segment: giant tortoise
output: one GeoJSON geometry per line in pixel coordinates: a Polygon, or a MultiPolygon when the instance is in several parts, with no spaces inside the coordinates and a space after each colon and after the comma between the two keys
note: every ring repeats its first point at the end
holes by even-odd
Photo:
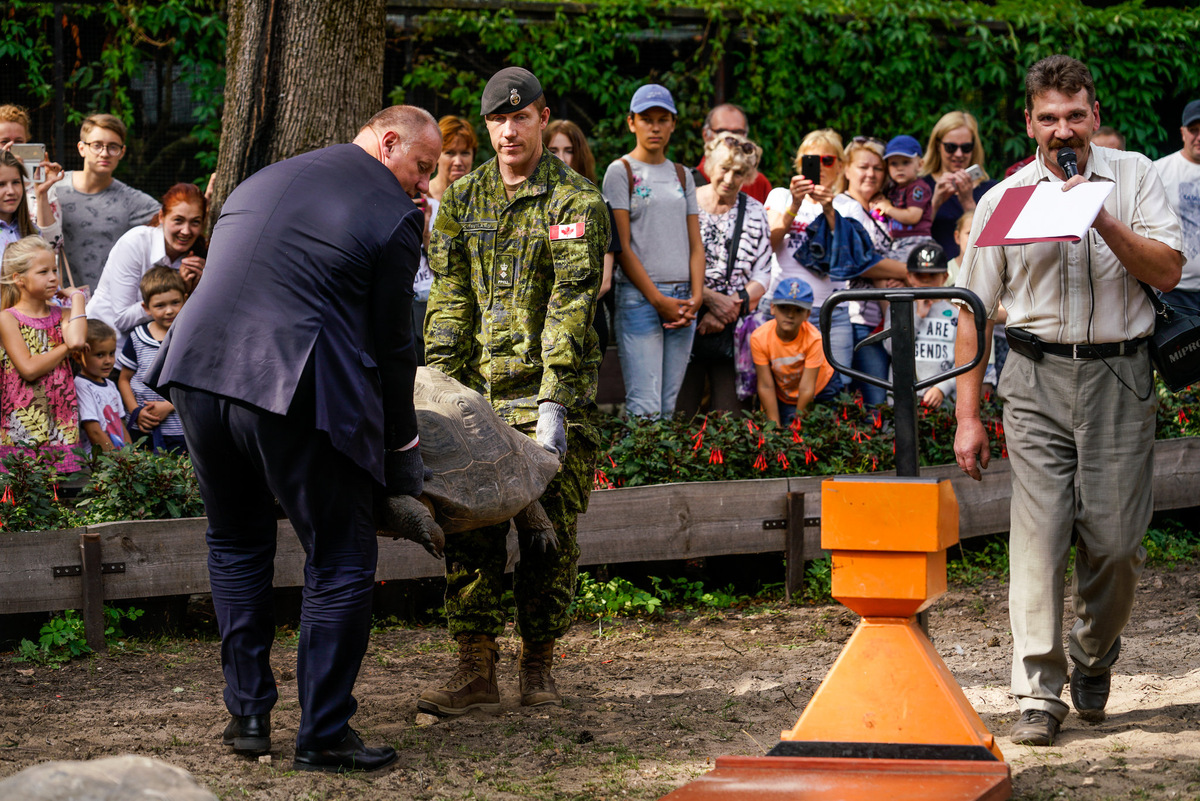
{"type": "Polygon", "coordinates": [[[420,367],[417,371],[414,395],[422,456],[428,472],[421,498],[389,496],[378,513],[381,536],[403,537],[417,542],[433,555],[441,558],[446,534],[471,530],[513,519],[523,546],[530,544],[543,549],[557,547],[556,532],[538,500],[561,466],[557,456],[503,421],[481,395],[435,369],[420,367]]]}

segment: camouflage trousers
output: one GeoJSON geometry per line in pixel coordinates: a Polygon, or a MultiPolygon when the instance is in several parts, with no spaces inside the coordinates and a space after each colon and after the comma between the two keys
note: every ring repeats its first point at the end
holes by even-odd
{"type": "MultiPolygon", "coordinates": [[[[578,551],[576,518],[586,510],[593,482],[599,445],[574,426],[568,426],[568,450],[565,463],[540,500],[557,534],[559,550],[540,554],[536,548],[523,547],[513,577],[517,633],[530,642],[543,642],[561,637],[571,625],[570,608],[576,590],[578,551]]],[[[480,529],[447,535],[445,551],[447,585],[445,607],[451,636],[476,632],[495,636],[502,633],[508,615],[500,602],[506,588],[505,569],[508,557],[506,542],[509,522],[480,529]]],[[[535,424],[518,428],[531,432],[535,424]]]]}

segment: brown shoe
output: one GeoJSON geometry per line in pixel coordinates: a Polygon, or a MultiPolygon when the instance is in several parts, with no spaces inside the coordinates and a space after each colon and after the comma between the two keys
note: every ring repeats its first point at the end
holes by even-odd
{"type": "Polygon", "coordinates": [[[1056,737],[1060,727],[1059,721],[1047,712],[1039,709],[1030,709],[1022,712],[1020,717],[1010,730],[1010,738],[1013,743],[1034,746],[1051,746],[1056,737]]]}
{"type": "Polygon", "coordinates": [[[551,674],[555,640],[539,643],[533,643],[523,640],[519,660],[519,681],[522,706],[562,705],[562,697],[558,692],[551,674]]]}
{"type": "Polygon", "coordinates": [[[500,708],[498,686],[495,679],[495,664],[498,658],[498,647],[494,636],[481,634],[467,634],[456,636],[459,647],[459,663],[453,676],[441,687],[424,691],[416,704],[419,711],[441,716],[457,716],[474,709],[496,713],[500,708]]]}

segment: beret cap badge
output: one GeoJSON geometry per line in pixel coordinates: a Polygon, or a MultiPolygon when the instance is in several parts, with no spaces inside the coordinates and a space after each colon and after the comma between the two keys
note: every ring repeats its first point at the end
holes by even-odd
{"type": "Polygon", "coordinates": [[[519,94],[516,88],[511,88],[509,96],[509,103],[514,106],[519,105],[521,99],[519,94]]]}

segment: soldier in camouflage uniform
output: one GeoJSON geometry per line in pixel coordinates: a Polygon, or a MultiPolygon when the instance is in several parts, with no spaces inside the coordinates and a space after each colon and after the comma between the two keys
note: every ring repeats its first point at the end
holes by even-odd
{"type": "MultiPolygon", "coordinates": [[[[538,80],[525,69],[507,68],[493,76],[484,91],[481,107],[497,157],[448,187],[431,232],[429,264],[434,274],[425,326],[426,363],[482,393],[506,422],[529,434],[562,458],[562,468],[541,499],[558,535],[558,549],[542,552],[524,541],[514,575],[517,630],[522,639],[519,670],[522,705],[562,704],[551,675],[554,641],[566,632],[577,576],[576,516],[586,510],[600,441],[592,420],[601,352],[592,324],[609,237],[609,215],[598,188],[543,149],[541,134],[550,119],[538,80]]],[[[459,667],[445,685],[422,693],[417,708],[438,715],[458,715],[471,709],[498,710],[499,692],[495,676],[496,638],[506,625],[502,604],[508,523],[446,537],[447,584],[446,605],[450,633],[459,643],[459,667]]]]}

